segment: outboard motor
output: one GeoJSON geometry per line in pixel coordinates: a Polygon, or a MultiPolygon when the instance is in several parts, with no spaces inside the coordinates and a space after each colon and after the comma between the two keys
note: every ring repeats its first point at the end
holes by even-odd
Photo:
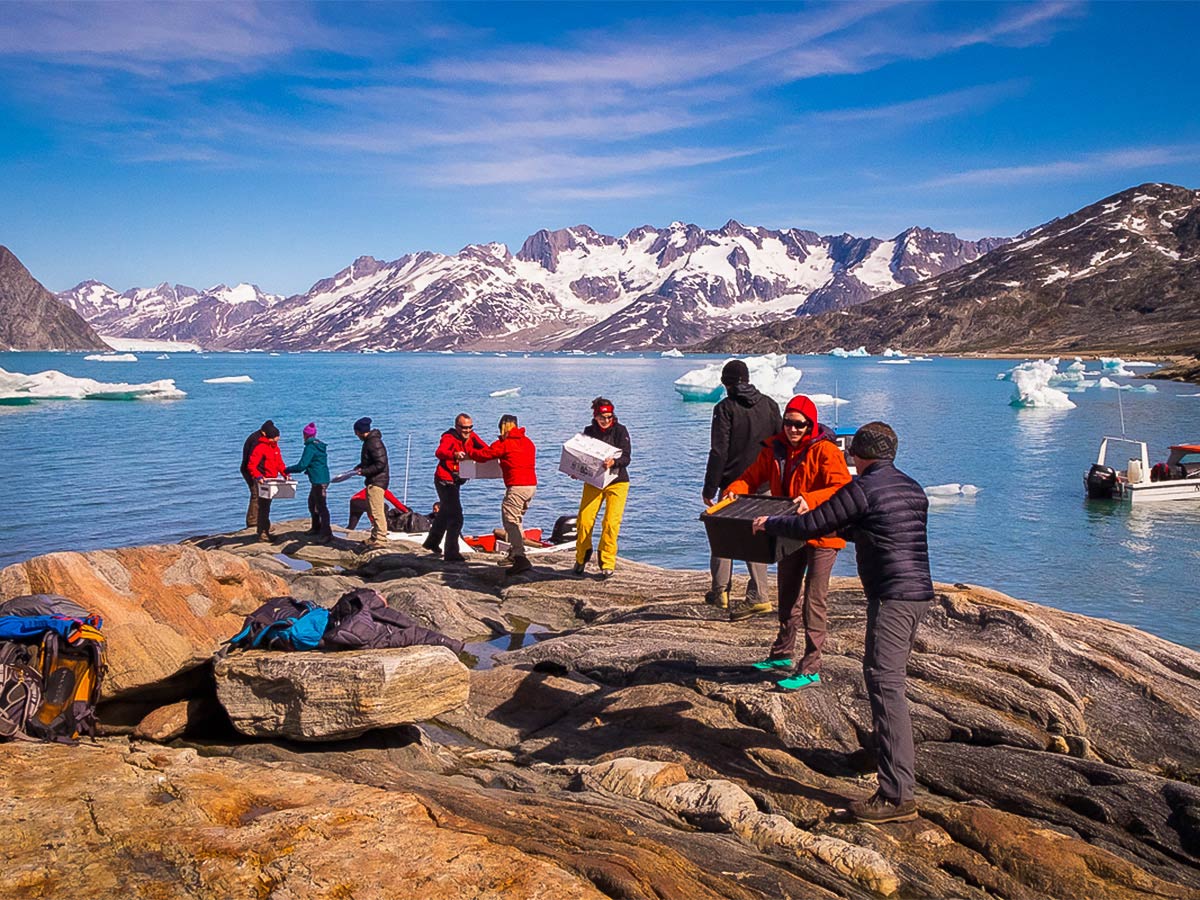
{"type": "Polygon", "coordinates": [[[1114,469],[1108,466],[1097,464],[1093,464],[1085,478],[1086,491],[1089,499],[1112,499],[1117,487],[1117,475],[1114,469]]]}
{"type": "Polygon", "coordinates": [[[556,520],[553,529],[550,543],[556,545],[576,540],[577,536],[577,516],[571,515],[565,515],[560,517],[556,520]]]}

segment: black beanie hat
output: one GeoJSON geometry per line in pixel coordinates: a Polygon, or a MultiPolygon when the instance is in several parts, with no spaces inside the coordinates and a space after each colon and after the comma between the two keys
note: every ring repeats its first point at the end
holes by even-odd
{"type": "Polygon", "coordinates": [[[860,427],[855,434],[849,448],[851,454],[863,459],[880,459],[895,460],[898,446],[898,439],[893,429],[884,422],[874,421],[860,427]]]}
{"type": "Polygon", "coordinates": [[[278,438],[280,434],[279,430],[269,419],[262,429],[263,434],[268,438],[278,438]]]}
{"type": "Polygon", "coordinates": [[[749,382],[749,372],[748,367],[744,361],[738,359],[734,359],[726,363],[722,370],[720,382],[725,385],[735,385],[749,382]]]}
{"type": "Polygon", "coordinates": [[[372,418],[364,416],[355,421],[353,428],[356,434],[367,434],[371,429],[372,418]]]}

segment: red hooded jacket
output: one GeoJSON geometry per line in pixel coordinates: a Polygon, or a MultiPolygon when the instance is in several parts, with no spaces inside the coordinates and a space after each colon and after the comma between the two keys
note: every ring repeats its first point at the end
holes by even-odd
{"type": "Polygon", "coordinates": [[[489,447],[473,430],[465,441],[456,429],[452,428],[443,433],[438,447],[435,451],[435,455],[439,461],[435,474],[435,480],[446,482],[454,482],[462,480],[459,475],[459,462],[455,457],[456,452],[466,452],[469,456],[472,451],[485,450],[489,447]]]}
{"type": "MultiPolygon", "coordinates": [[[[806,396],[794,401],[788,406],[799,411],[813,424],[796,449],[791,446],[783,432],[765,440],[757,458],[742,475],[726,488],[726,493],[747,494],[755,492],[761,485],[769,484],[771,496],[795,498],[803,497],[811,509],[825,502],[842,486],[850,482],[851,478],[843,453],[836,445],[834,433],[826,426],[819,426],[816,407],[806,396]]],[[[814,547],[841,549],[845,547],[845,540],[834,537],[822,537],[807,542],[814,547]]]]}
{"type": "Polygon", "coordinates": [[[248,470],[254,479],[284,477],[286,473],[286,467],[277,443],[263,435],[255,445],[248,462],[248,470]]]}
{"type": "Polygon", "coordinates": [[[504,435],[484,450],[471,450],[469,456],[476,461],[499,460],[505,486],[532,486],[537,484],[536,467],[536,447],[527,436],[523,427],[513,427],[504,435]]]}

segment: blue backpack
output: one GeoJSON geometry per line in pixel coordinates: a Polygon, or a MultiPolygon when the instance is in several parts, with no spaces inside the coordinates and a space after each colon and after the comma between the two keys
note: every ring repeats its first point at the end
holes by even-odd
{"type": "Polygon", "coordinates": [[[251,649],[296,651],[316,649],[324,634],[329,617],[329,611],[309,601],[300,601],[287,596],[270,599],[247,617],[241,630],[226,642],[217,655],[222,658],[232,649],[247,650],[251,649]]]}

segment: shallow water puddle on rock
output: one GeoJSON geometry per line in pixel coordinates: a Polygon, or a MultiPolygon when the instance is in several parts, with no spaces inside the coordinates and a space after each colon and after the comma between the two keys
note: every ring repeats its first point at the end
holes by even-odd
{"type": "Polygon", "coordinates": [[[273,554],[274,558],[291,568],[300,571],[307,571],[313,568],[313,564],[304,560],[294,558],[282,553],[273,554]]]}
{"type": "Polygon", "coordinates": [[[494,657],[500,653],[518,650],[530,645],[550,634],[550,630],[545,626],[515,618],[512,622],[514,629],[511,633],[481,640],[465,642],[460,658],[471,669],[491,669],[494,665],[494,657]]]}

